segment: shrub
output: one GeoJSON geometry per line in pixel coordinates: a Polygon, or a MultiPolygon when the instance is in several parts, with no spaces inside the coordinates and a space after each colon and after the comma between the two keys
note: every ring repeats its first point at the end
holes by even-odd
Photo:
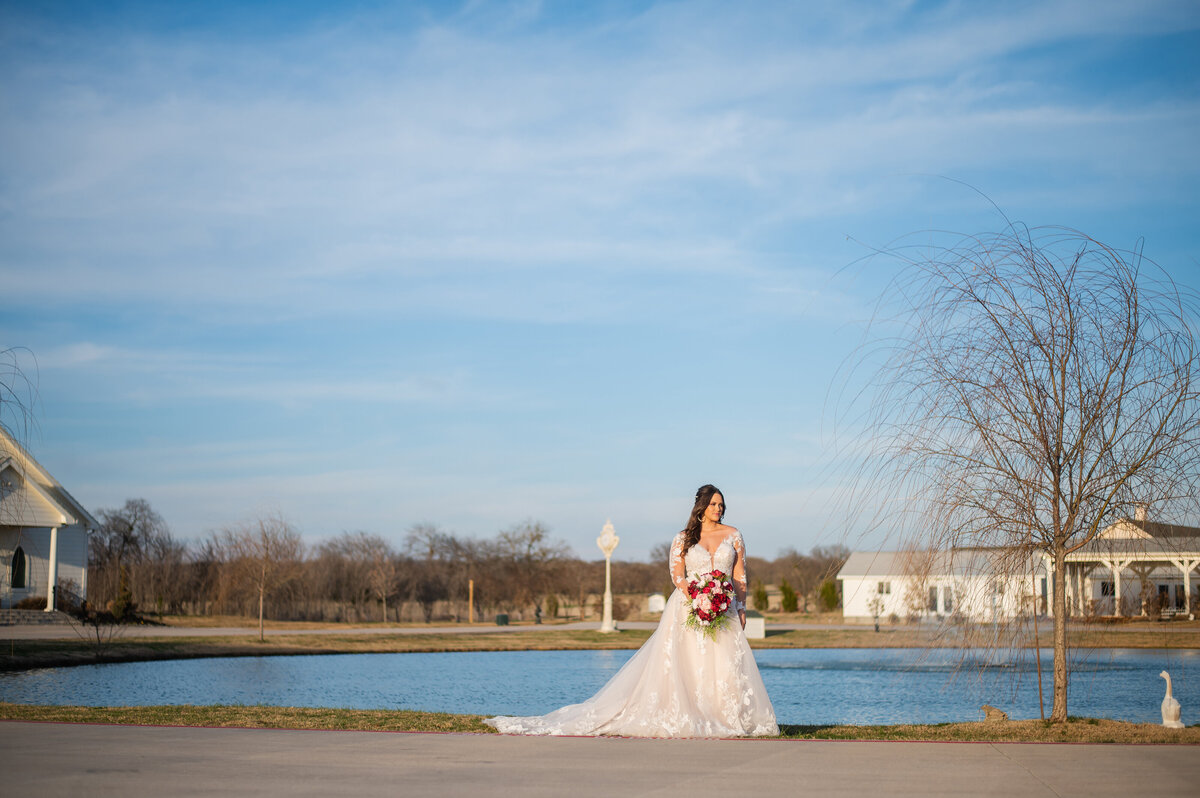
{"type": "Polygon", "coordinates": [[[546,597],[545,604],[545,614],[552,619],[557,617],[559,610],[559,603],[556,594],[550,594],[546,597]]]}
{"type": "Polygon", "coordinates": [[[133,601],[132,593],[129,585],[128,572],[123,564],[119,572],[119,585],[117,597],[106,604],[106,609],[118,622],[124,620],[128,616],[132,616],[136,611],[137,606],[133,601]]]}
{"type": "Polygon", "coordinates": [[[122,595],[117,598],[106,603],[107,612],[118,622],[123,621],[126,617],[135,615],[137,605],[129,600],[129,596],[122,595]]]}
{"type": "Polygon", "coordinates": [[[798,597],[796,592],[786,580],[780,581],[781,601],[781,608],[784,613],[793,613],[798,612],[798,597]]]}
{"type": "Polygon", "coordinates": [[[836,583],[830,579],[826,579],[821,584],[818,590],[818,601],[821,608],[826,611],[830,611],[836,609],[840,604],[840,598],[836,583]]]}
{"type": "Polygon", "coordinates": [[[768,592],[765,585],[760,582],[753,591],[752,596],[752,604],[754,609],[760,612],[764,612],[768,610],[769,602],[768,592]]]}
{"type": "Polygon", "coordinates": [[[13,606],[13,609],[26,610],[44,610],[46,607],[46,598],[43,596],[30,596],[16,602],[13,606]]]}

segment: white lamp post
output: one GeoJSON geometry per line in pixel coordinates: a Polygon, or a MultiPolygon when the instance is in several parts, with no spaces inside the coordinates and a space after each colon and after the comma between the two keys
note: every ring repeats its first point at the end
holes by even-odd
{"type": "Polygon", "coordinates": [[[613,623],[612,610],[611,576],[611,556],[619,542],[619,537],[615,533],[611,520],[607,520],[602,530],[602,534],[597,540],[597,545],[605,555],[606,567],[606,579],[603,606],[603,617],[601,626],[599,630],[602,633],[611,633],[617,631],[613,623]]]}

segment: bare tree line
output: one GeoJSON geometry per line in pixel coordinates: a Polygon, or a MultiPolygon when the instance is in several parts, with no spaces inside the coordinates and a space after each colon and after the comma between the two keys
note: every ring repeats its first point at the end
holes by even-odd
{"type": "MultiPolygon", "coordinates": [[[[517,619],[595,617],[604,585],[604,562],[582,560],[537,520],[527,520],[502,530],[489,540],[461,536],[429,523],[409,527],[399,545],[366,531],[349,531],[306,547],[293,527],[280,516],[267,516],[223,529],[193,544],[174,539],[164,519],[143,499],[129,499],[122,508],[98,510],[101,527],[90,537],[88,599],[92,606],[111,609],[118,617],[131,612],[142,614],[238,615],[272,619],[361,623],[376,622],[466,621],[470,615],[469,598],[473,593],[475,618],[483,621],[503,612],[517,619]]],[[[787,549],[775,560],[752,558],[748,566],[755,583],[789,582],[802,595],[813,595],[846,558],[844,549],[816,548],[810,556],[787,549]]],[[[650,562],[616,562],[612,573],[614,594],[629,596],[671,591],[664,543],[651,553],[650,562]]],[[[640,612],[640,602],[618,598],[613,611],[620,620],[640,612]]]]}
{"type": "MultiPolygon", "coordinates": [[[[802,554],[792,547],[781,551],[774,561],[748,556],[747,563],[753,586],[774,585],[780,592],[780,609],[785,612],[835,610],[840,603],[840,587],[834,578],[850,555],[849,549],[839,544],[825,546],[816,546],[807,554],[802,554]]],[[[762,610],[775,605],[769,602],[766,607],[754,607],[762,610]]]]}

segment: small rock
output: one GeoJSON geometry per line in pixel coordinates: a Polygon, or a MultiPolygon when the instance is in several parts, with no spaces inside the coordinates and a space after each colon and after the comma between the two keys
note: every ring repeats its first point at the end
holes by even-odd
{"type": "Polygon", "coordinates": [[[1010,720],[1007,713],[995,707],[986,704],[981,707],[984,714],[984,720],[990,722],[997,722],[1010,720]]]}

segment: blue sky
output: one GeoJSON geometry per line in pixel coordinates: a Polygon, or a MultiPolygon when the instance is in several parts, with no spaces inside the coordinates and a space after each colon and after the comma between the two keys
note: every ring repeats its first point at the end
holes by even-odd
{"type": "Polygon", "coordinates": [[[144,497],[189,539],[261,512],[282,512],[311,540],[359,528],[399,540],[409,525],[425,521],[478,537],[534,517],[587,557],[607,517],[623,538],[617,557],[640,558],[681,526],[699,483],[720,484],[754,555],[843,541],[826,509],[840,488],[828,472],[826,394],[890,268],[854,265],[869,249],[918,230],[995,231],[1003,221],[963,180],[1028,225],[1070,225],[1119,248],[1145,240],[1145,253],[1182,284],[1200,288],[1200,5],[1194,2],[1002,3],[73,3],[0,3],[0,346],[28,347],[23,363],[38,385],[32,452],[88,508],[144,497]]]}

